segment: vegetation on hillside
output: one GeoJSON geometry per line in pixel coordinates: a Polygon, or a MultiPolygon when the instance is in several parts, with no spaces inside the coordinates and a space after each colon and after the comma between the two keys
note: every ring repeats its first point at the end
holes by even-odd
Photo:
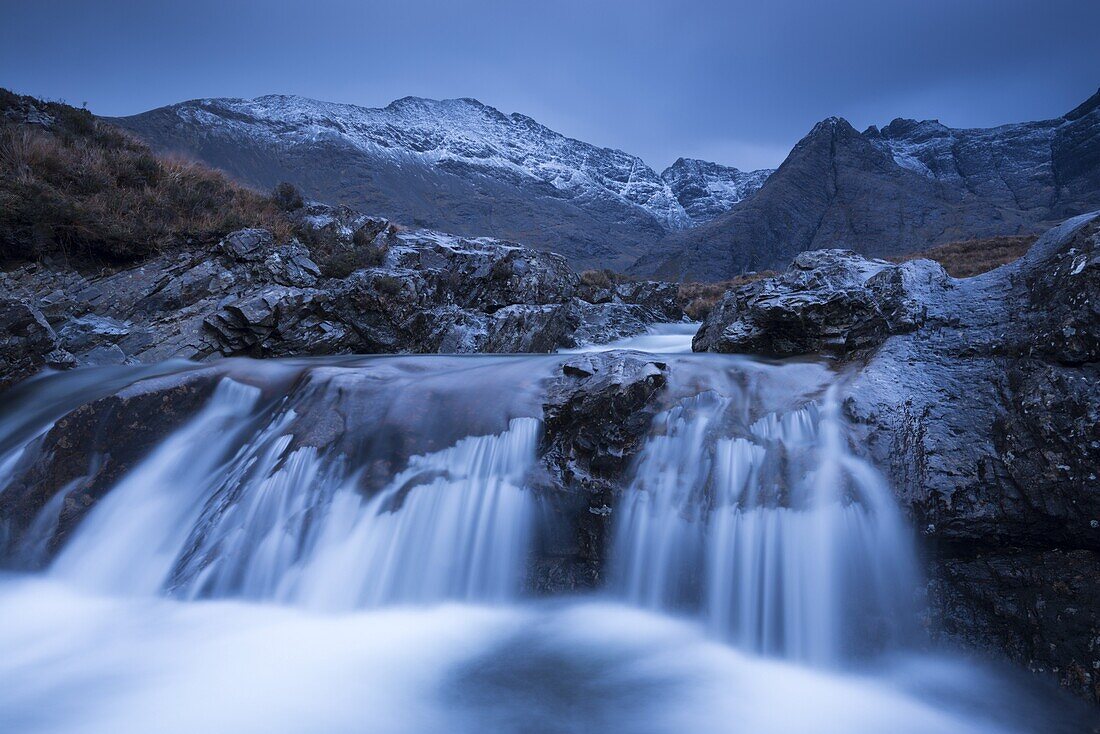
{"type": "Polygon", "coordinates": [[[1023,256],[1037,239],[1037,235],[1019,235],[976,239],[954,242],[938,246],[924,251],[888,258],[892,262],[900,263],[916,259],[930,259],[939,262],[950,276],[964,278],[980,274],[1014,261],[1023,256]]]}
{"type": "Polygon", "coordinates": [[[718,282],[687,282],[680,284],[678,292],[678,299],[684,311],[692,320],[699,321],[703,320],[730,289],[758,280],[775,275],[775,271],[766,270],[745,274],[729,280],[718,282]]]}
{"type": "Polygon", "coordinates": [[[0,89],[0,263],[50,259],[78,267],[99,267],[132,263],[187,242],[213,242],[231,231],[245,227],[264,227],[279,237],[290,236],[293,226],[280,205],[273,199],[236,184],[218,172],[194,163],[158,157],[145,145],[111,125],[98,120],[87,110],[19,95],[0,89]]]}

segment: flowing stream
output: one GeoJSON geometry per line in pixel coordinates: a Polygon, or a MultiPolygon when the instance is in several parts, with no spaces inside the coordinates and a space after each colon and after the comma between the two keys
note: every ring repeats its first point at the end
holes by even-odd
{"type": "MultiPolygon", "coordinates": [[[[60,471],[66,452],[89,441],[97,447],[55,496],[38,499],[30,518],[9,510],[0,527],[6,574],[0,578],[0,732],[712,732],[976,733],[1076,731],[1081,719],[1028,683],[923,649],[918,628],[920,582],[913,538],[882,475],[861,457],[840,412],[844,381],[815,363],[766,364],[733,357],[667,354],[670,378],[652,425],[613,508],[603,585],[585,595],[534,595],[530,575],[548,527],[564,522],[550,498],[540,454],[546,389],[567,357],[390,357],[107,368],[40,377],[10,393],[0,405],[0,507],[24,507],[34,472],[60,471]],[[111,464],[143,436],[124,434],[126,409],[159,381],[175,381],[185,398],[210,385],[191,411],[116,476],[111,464]],[[83,432],[89,406],[106,399],[112,421],[83,432]]],[[[651,346],[682,351],[686,329],[670,327],[651,346]]]]}

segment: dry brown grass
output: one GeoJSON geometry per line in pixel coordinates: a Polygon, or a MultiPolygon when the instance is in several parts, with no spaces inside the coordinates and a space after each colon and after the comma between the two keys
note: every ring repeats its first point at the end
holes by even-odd
{"type": "Polygon", "coordinates": [[[271,230],[278,240],[288,238],[293,232],[292,224],[272,199],[234,183],[220,173],[188,161],[156,157],[146,146],[114,127],[96,120],[90,113],[61,104],[42,102],[0,91],[0,263],[55,258],[77,267],[98,267],[136,262],[189,241],[210,243],[241,227],[261,227],[271,230]],[[18,111],[30,104],[54,119],[49,126],[19,122],[18,111]],[[1,114],[15,110],[15,121],[1,114]]]}
{"type": "Polygon", "coordinates": [[[636,278],[608,269],[593,269],[582,271],[579,275],[580,282],[584,285],[594,288],[611,288],[618,284],[633,282],[636,278]]]}
{"type": "Polygon", "coordinates": [[[898,263],[916,259],[930,259],[939,262],[950,275],[957,278],[965,278],[980,274],[1014,261],[1023,256],[1037,239],[1037,235],[1020,235],[975,239],[950,243],[935,247],[925,251],[887,258],[890,261],[898,263]]]}
{"type": "Polygon", "coordinates": [[[693,320],[700,321],[704,319],[729,289],[775,275],[775,271],[760,271],[743,275],[729,280],[718,282],[689,282],[681,284],[678,291],[678,299],[685,313],[693,320]]]}

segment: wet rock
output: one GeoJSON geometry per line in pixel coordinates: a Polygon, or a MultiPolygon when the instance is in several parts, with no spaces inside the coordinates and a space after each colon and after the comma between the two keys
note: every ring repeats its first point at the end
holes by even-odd
{"type": "Polygon", "coordinates": [[[643,280],[620,283],[614,287],[614,297],[621,303],[634,305],[642,307],[653,313],[658,314],[666,321],[673,322],[684,320],[685,316],[679,300],[679,284],[660,281],[643,280]]]}
{"type": "Polygon", "coordinates": [[[169,434],[198,411],[212,391],[220,376],[214,370],[196,370],[143,380],[110,395],[83,405],[59,419],[42,439],[31,447],[12,470],[12,480],[4,490],[4,502],[0,504],[0,525],[8,529],[8,547],[19,547],[21,535],[34,522],[52,496],[62,493],[62,502],[55,517],[42,518],[53,526],[50,550],[60,546],[66,536],[97,500],[169,434]]]}
{"type": "Polygon", "coordinates": [[[576,298],[578,279],[563,258],[494,239],[457,237],[436,232],[400,230],[386,221],[346,209],[313,204],[297,212],[301,224],[349,249],[366,245],[382,254],[382,263],[339,278],[325,278],[307,247],[297,240],[279,244],[266,230],[246,229],[229,234],[210,252],[186,249],[154,258],[140,266],[104,275],[89,275],[30,264],[5,276],[4,284],[22,306],[11,306],[12,356],[0,369],[13,374],[9,382],[31,375],[46,364],[70,365],[157,361],[172,358],[202,360],[241,355],[257,357],[356,353],[539,352],[637,334],[649,323],[668,319],[676,286],[657,283],[632,284],[608,302],[608,310],[593,310],[576,298]],[[33,322],[38,325],[31,342],[21,330],[33,322]]]}
{"type": "Polygon", "coordinates": [[[668,381],[668,365],[641,353],[616,351],[578,355],[562,363],[561,374],[548,385],[544,410],[545,429],[540,448],[541,465],[545,473],[541,490],[546,500],[561,519],[540,539],[529,583],[535,590],[592,588],[598,584],[606,555],[614,493],[620,489],[631,461],[643,443],[657,408],[657,399],[668,381]]]}
{"type": "Polygon", "coordinates": [[[220,353],[228,355],[244,355],[258,357],[329,354],[353,351],[359,341],[347,326],[326,319],[325,310],[328,294],[314,290],[285,286],[270,286],[228,303],[211,316],[205,319],[204,324],[213,335],[220,353]]]}
{"type": "Polygon", "coordinates": [[[651,314],[654,319],[666,322],[678,322],[684,319],[685,315],[679,301],[679,285],[675,283],[645,280],[636,280],[616,283],[609,277],[605,279],[597,279],[579,282],[575,295],[578,300],[591,304],[613,304],[634,306],[645,310],[651,314]]]}
{"type": "MultiPolygon", "coordinates": [[[[932,629],[948,629],[954,638],[983,648],[997,647],[1007,656],[1031,668],[1059,676],[1069,670],[1090,670],[1095,658],[1079,620],[1100,618],[1100,576],[1084,571],[1100,548],[1100,369],[1095,360],[1095,337],[1099,324],[1090,306],[1097,272],[1088,265],[1099,224],[1083,216],[1047,232],[1023,260],[980,276],[907,292],[926,314],[922,328],[888,338],[851,380],[846,408],[853,420],[864,427],[866,449],[892,477],[900,499],[930,549],[933,582],[929,590],[933,608],[952,616],[932,619],[932,629]],[[1067,579],[1074,579],[1080,617],[1032,614],[1019,606],[1021,598],[1057,600],[1067,579]],[[1038,641],[1061,640],[1053,648],[1038,641]]],[[[1097,691],[1082,684],[1075,689],[1095,697],[1097,691]]]]}
{"type": "Polygon", "coordinates": [[[656,314],[645,307],[639,305],[617,302],[611,302],[595,304],[575,299],[572,306],[572,314],[575,324],[572,337],[577,346],[608,343],[617,339],[639,335],[645,333],[651,324],[664,318],[662,314],[656,314]]]}
{"type": "Polygon", "coordinates": [[[76,359],[62,348],[57,335],[40,312],[26,301],[9,297],[0,297],[0,390],[32,375],[46,367],[63,369],[75,366],[76,359]]]}
{"type": "Polygon", "coordinates": [[[58,332],[69,351],[78,353],[105,343],[113,343],[129,333],[129,328],[125,323],[110,317],[89,314],[71,320],[65,323],[58,332]]]}
{"type": "Polygon", "coordinates": [[[942,271],[930,272],[927,264],[897,266],[884,261],[870,260],[847,250],[819,250],[800,254],[786,273],[746,284],[728,292],[707,317],[693,342],[693,350],[732,353],[749,353],[780,357],[814,353],[840,357],[847,357],[878,347],[889,335],[913,330],[923,323],[924,314],[907,293],[907,281],[930,276],[945,284],[948,278],[942,271]]]}
{"type": "Polygon", "coordinates": [[[1099,701],[1095,620],[1100,618],[1100,577],[1095,570],[1100,539],[1100,225],[1091,214],[1068,221],[1045,234],[1020,261],[973,278],[951,279],[933,262],[915,261],[899,266],[836,250],[802,253],[787,273],[731,290],[706,321],[693,345],[696,349],[788,356],[806,353],[860,359],[848,385],[845,409],[862,432],[865,449],[887,473],[929,552],[931,629],[972,646],[995,651],[1099,701]]]}
{"type": "Polygon", "coordinates": [[[1020,661],[1035,673],[1048,677],[1087,699],[1100,700],[1100,619],[1094,611],[1100,608],[1100,553],[1090,550],[1015,550],[1011,549],[943,559],[932,567],[931,593],[934,636],[1020,661]]]}
{"type": "Polygon", "coordinates": [[[1039,354],[1066,364],[1100,363],[1100,227],[1083,227],[1058,247],[1053,242],[1039,243],[1028,256],[1029,265],[1022,274],[1025,288],[1034,307],[1030,313],[1028,354],[1039,354]]]}

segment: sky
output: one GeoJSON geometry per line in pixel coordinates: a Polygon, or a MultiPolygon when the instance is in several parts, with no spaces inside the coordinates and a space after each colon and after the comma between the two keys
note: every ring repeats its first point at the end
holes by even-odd
{"type": "Polygon", "coordinates": [[[374,107],[408,95],[436,98],[474,97],[505,112],[521,112],[568,136],[634,153],[659,170],[683,155],[748,168],[775,167],[815,122],[836,114],[860,129],[898,117],[933,118],[955,127],[974,127],[1061,116],[1100,88],[1100,0],[827,0],[700,1],[538,0],[253,1],[249,0],[126,1],[0,0],[0,85],[27,94],[81,104],[102,115],[125,115],[192,98],[283,93],[374,107]]]}

